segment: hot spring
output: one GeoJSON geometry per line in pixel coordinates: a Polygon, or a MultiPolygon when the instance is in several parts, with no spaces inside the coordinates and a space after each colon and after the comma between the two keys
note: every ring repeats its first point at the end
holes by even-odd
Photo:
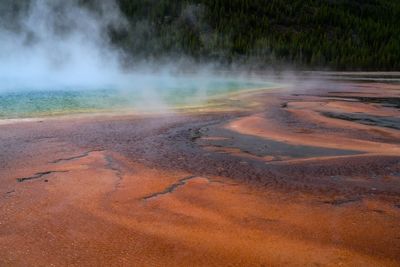
{"type": "Polygon", "coordinates": [[[112,29],[120,29],[131,30],[115,1],[99,1],[98,9],[94,10],[87,8],[78,1],[31,0],[29,5],[10,4],[19,1],[7,1],[0,7],[0,119],[17,118],[26,118],[96,112],[141,111],[164,111],[182,107],[204,105],[211,99],[234,92],[270,87],[270,84],[249,79],[240,79],[234,76],[230,78],[226,76],[220,77],[209,68],[196,68],[198,74],[176,74],[183,70],[187,73],[195,65],[189,59],[188,63],[180,57],[172,58],[162,65],[152,60],[140,61],[141,54],[128,56],[111,42],[111,38],[107,33],[112,29]],[[175,68],[178,64],[182,68],[175,68]]]}
{"type": "Polygon", "coordinates": [[[47,85],[44,81],[30,85],[25,83],[9,82],[3,82],[0,89],[0,119],[30,118],[85,113],[114,112],[128,111],[137,112],[143,111],[150,112],[160,112],[181,108],[206,105],[210,99],[223,98],[232,93],[272,87],[273,83],[249,79],[228,78],[180,76],[175,77],[151,74],[134,76],[120,84],[88,85],[71,85],[65,86],[58,84],[47,85]]]}

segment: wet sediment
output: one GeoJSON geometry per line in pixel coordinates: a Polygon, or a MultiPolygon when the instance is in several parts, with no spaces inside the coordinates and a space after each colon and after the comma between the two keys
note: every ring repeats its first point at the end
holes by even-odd
{"type": "MultiPolygon", "coordinates": [[[[372,101],[373,86],[350,86],[347,90],[294,96],[290,91],[263,93],[249,98],[257,103],[255,110],[232,112],[213,112],[144,117],[119,116],[104,118],[65,119],[2,125],[0,135],[0,176],[2,180],[0,204],[0,265],[84,265],[129,264],[162,266],[193,265],[329,265],[397,266],[400,261],[400,208],[400,134],[397,120],[390,120],[392,128],[379,122],[370,123],[329,114],[357,114],[362,117],[383,116],[395,118],[399,111],[396,107],[376,99],[372,101]],[[355,99],[358,105],[348,105],[347,98],[355,99]]],[[[398,92],[391,87],[374,98],[396,99],[398,92]]]]}

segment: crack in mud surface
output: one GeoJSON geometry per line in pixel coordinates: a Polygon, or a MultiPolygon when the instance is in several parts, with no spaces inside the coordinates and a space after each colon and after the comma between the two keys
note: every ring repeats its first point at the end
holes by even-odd
{"type": "Polygon", "coordinates": [[[70,157],[66,158],[62,158],[49,162],[54,164],[66,161],[69,161],[78,159],[86,157],[90,155],[91,153],[96,152],[101,152],[105,150],[92,150],[88,151],[80,155],[70,157]]]}
{"type": "Polygon", "coordinates": [[[328,204],[335,206],[339,206],[350,203],[359,201],[362,199],[358,198],[353,198],[351,199],[338,199],[323,201],[323,203],[328,204]]]}
{"type": "Polygon", "coordinates": [[[116,173],[117,177],[120,177],[118,178],[122,179],[122,173],[120,169],[121,168],[116,167],[115,164],[116,166],[114,159],[110,156],[106,156],[105,159],[107,163],[106,167],[116,173]]]}
{"type": "Polygon", "coordinates": [[[113,192],[117,190],[118,190],[123,179],[123,175],[121,170],[118,166],[117,168],[117,164],[115,161],[112,157],[107,155],[108,156],[105,156],[106,163],[106,167],[110,170],[114,172],[116,177],[118,178],[114,186],[113,192]]]}
{"type": "Polygon", "coordinates": [[[19,178],[16,179],[18,183],[24,182],[41,178],[44,176],[46,176],[55,173],[63,173],[70,172],[67,170],[65,171],[53,171],[39,172],[35,174],[34,175],[29,177],[19,178]]]}
{"type": "Polygon", "coordinates": [[[153,198],[155,198],[162,195],[168,194],[173,192],[178,188],[185,185],[188,181],[199,177],[200,176],[193,175],[181,179],[179,180],[175,183],[171,185],[164,190],[160,192],[155,193],[144,197],[141,199],[146,200],[153,198]]]}

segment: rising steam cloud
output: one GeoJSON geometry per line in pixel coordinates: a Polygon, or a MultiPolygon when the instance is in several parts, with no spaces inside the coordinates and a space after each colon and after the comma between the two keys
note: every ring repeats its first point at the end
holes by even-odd
{"type": "Polygon", "coordinates": [[[63,1],[59,0],[32,0],[16,7],[12,7],[12,1],[6,1],[0,4],[4,12],[10,13],[10,8],[17,8],[19,13],[13,17],[2,16],[0,32],[0,74],[4,89],[12,89],[16,87],[23,87],[36,88],[64,86],[93,86],[115,82],[120,72],[119,59],[120,55],[118,51],[111,47],[107,33],[108,27],[123,27],[124,23],[117,6],[113,1],[102,1],[97,12],[92,12],[80,6],[76,0],[63,1]]]}
{"type": "MultiPolygon", "coordinates": [[[[135,64],[128,70],[122,67],[124,56],[123,52],[112,45],[109,36],[109,30],[127,27],[127,23],[114,0],[96,1],[96,7],[87,8],[77,0],[26,0],[22,1],[5,0],[0,3],[0,77],[0,92],[10,92],[50,90],[70,90],[115,89],[127,98],[136,98],[135,104],[141,103],[144,108],[163,109],[167,108],[163,94],[158,91],[160,87],[168,89],[184,83],[190,83],[188,79],[182,80],[170,63],[154,69],[154,64],[148,62],[135,64]]],[[[198,94],[203,95],[201,88],[206,82],[196,73],[198,94]]]]}
{"type": "MultiPolygon", "coordinates": [[[[0,5],[0,92],[28,90],[66,90],[115,89],[127,98],[136,98],[135,104],[139,103],[146,108],[167,109],[166,98],[171,96],[160,91],[160,89],[173,91],[176,87],[186,87],[191,90],[194,97],[206,99],[208,94],[206,89],[226,78],[220,72],[217,76],[210,65],[200,67],[184,60],[187,66],[194,66],[195,73],[182,75],[176,63],[181,60],[177,58],[161,65],[150,62],[133,63],[128,70],[121,62],[125,62],[124,53],[112,44],[109,36],[110,29],[124,29],[128,31],[128,23],[121,13],[115,0],[108,0],[96,1],[96,6],[89,8],[77,0],[23,0],[19,1],[3,0],[0,5]]],[[[193,8],[186,8],[182,15],[193,23],[197,23],[193,8]]]]}

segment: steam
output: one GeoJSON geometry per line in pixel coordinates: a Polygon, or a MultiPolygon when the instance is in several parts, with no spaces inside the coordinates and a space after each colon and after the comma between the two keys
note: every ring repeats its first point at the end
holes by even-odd
{"type": "MultiPolygon", "coordinates": [[[[63,1],[59,0],[33,0],[27,4],[25,12],[14,21],[14,28],[8,29],[3,26],[10,22],[1,20],[0,37],[0,78],[2,82],[2,89],[31,88],[49,89],[61,86],[65,87],[84,86],[90,87],[113,83],[117,80],[121,73],[118,51],[111,47],[107,35],[107,28],[112,27],[123,27],[124,22],[120,15],[118,8],[113,1],[102,1],[97,14],[80,6],[76,0],[63,1]]],[[[23,5],[17,6],[23,13],[23,5]]]]}
{"type": "MultiPolygon", "coordinates": [[[[186,87],[192,91],[193,98],[202,99],[207,99],[208,95],[206,88],[211,87],[222,80],[228,80],[233,78],[220,72],[216,74],[214,65],[202,65],[194,64],[190,59],[177,57],[160,65],[157,61],[151,62],[147,61],[133,62],[129,69],[121,63],[126,62],[124,52],[112,44],[109,32],[113,29],[129,31],[128,23],[122,15],[115,0],[95,1],[96,5],[89,8],[82,3],[91,1],[69,0],[22,0],[18,1],[4,0],[0,4],[0,93],[4,92],[68,90],[114,89],[126,99],[133,102],[141,108],[163,110],[168,109],[167,96],[159,89],[172,90],[177,87],[186,87]]],[[[194,6],[188,5],[182,12],[181,17],[195,26],[201,24],[199,15],[203,12],[201,6],[194,6]]],[[[241,71],[234,74],[234,79],[249,80],[247,75],[243,76],[241,71]]],[[[143,28],[143,22],[134,27],[143,28]]],[[[137,38],[134,34],[129,38],[137,38]]],[[[255,75],[257,79],[261,76],[255,75]]]]}
{"type": "MultiPolygon", "coordinates": [[[[4,0],[0,5],[0,92],[71,90],[112,89],[126,100],[134,102],[137,108],[163,110],[169,108],[158,88],[173,88],[186,82],[173,64],[165,64],[161,67],[155,63],[145,62],[135,63],[128,69],[121,66],[124,59],[124,53],[112,44],[109,36],[110,29],[125,29],[127,23],[121,13],[118,6],[114,0],[108,0],[96,1],[96,7],[87,8],[77,0],[28,0],[15,2],[11,0],[4,0]]],[[[193,77],[200,93],[203,84],[204,76],[198,73],[193,77]]],[[[205,74],[209,78],[213,75],[205,74]]]]}

